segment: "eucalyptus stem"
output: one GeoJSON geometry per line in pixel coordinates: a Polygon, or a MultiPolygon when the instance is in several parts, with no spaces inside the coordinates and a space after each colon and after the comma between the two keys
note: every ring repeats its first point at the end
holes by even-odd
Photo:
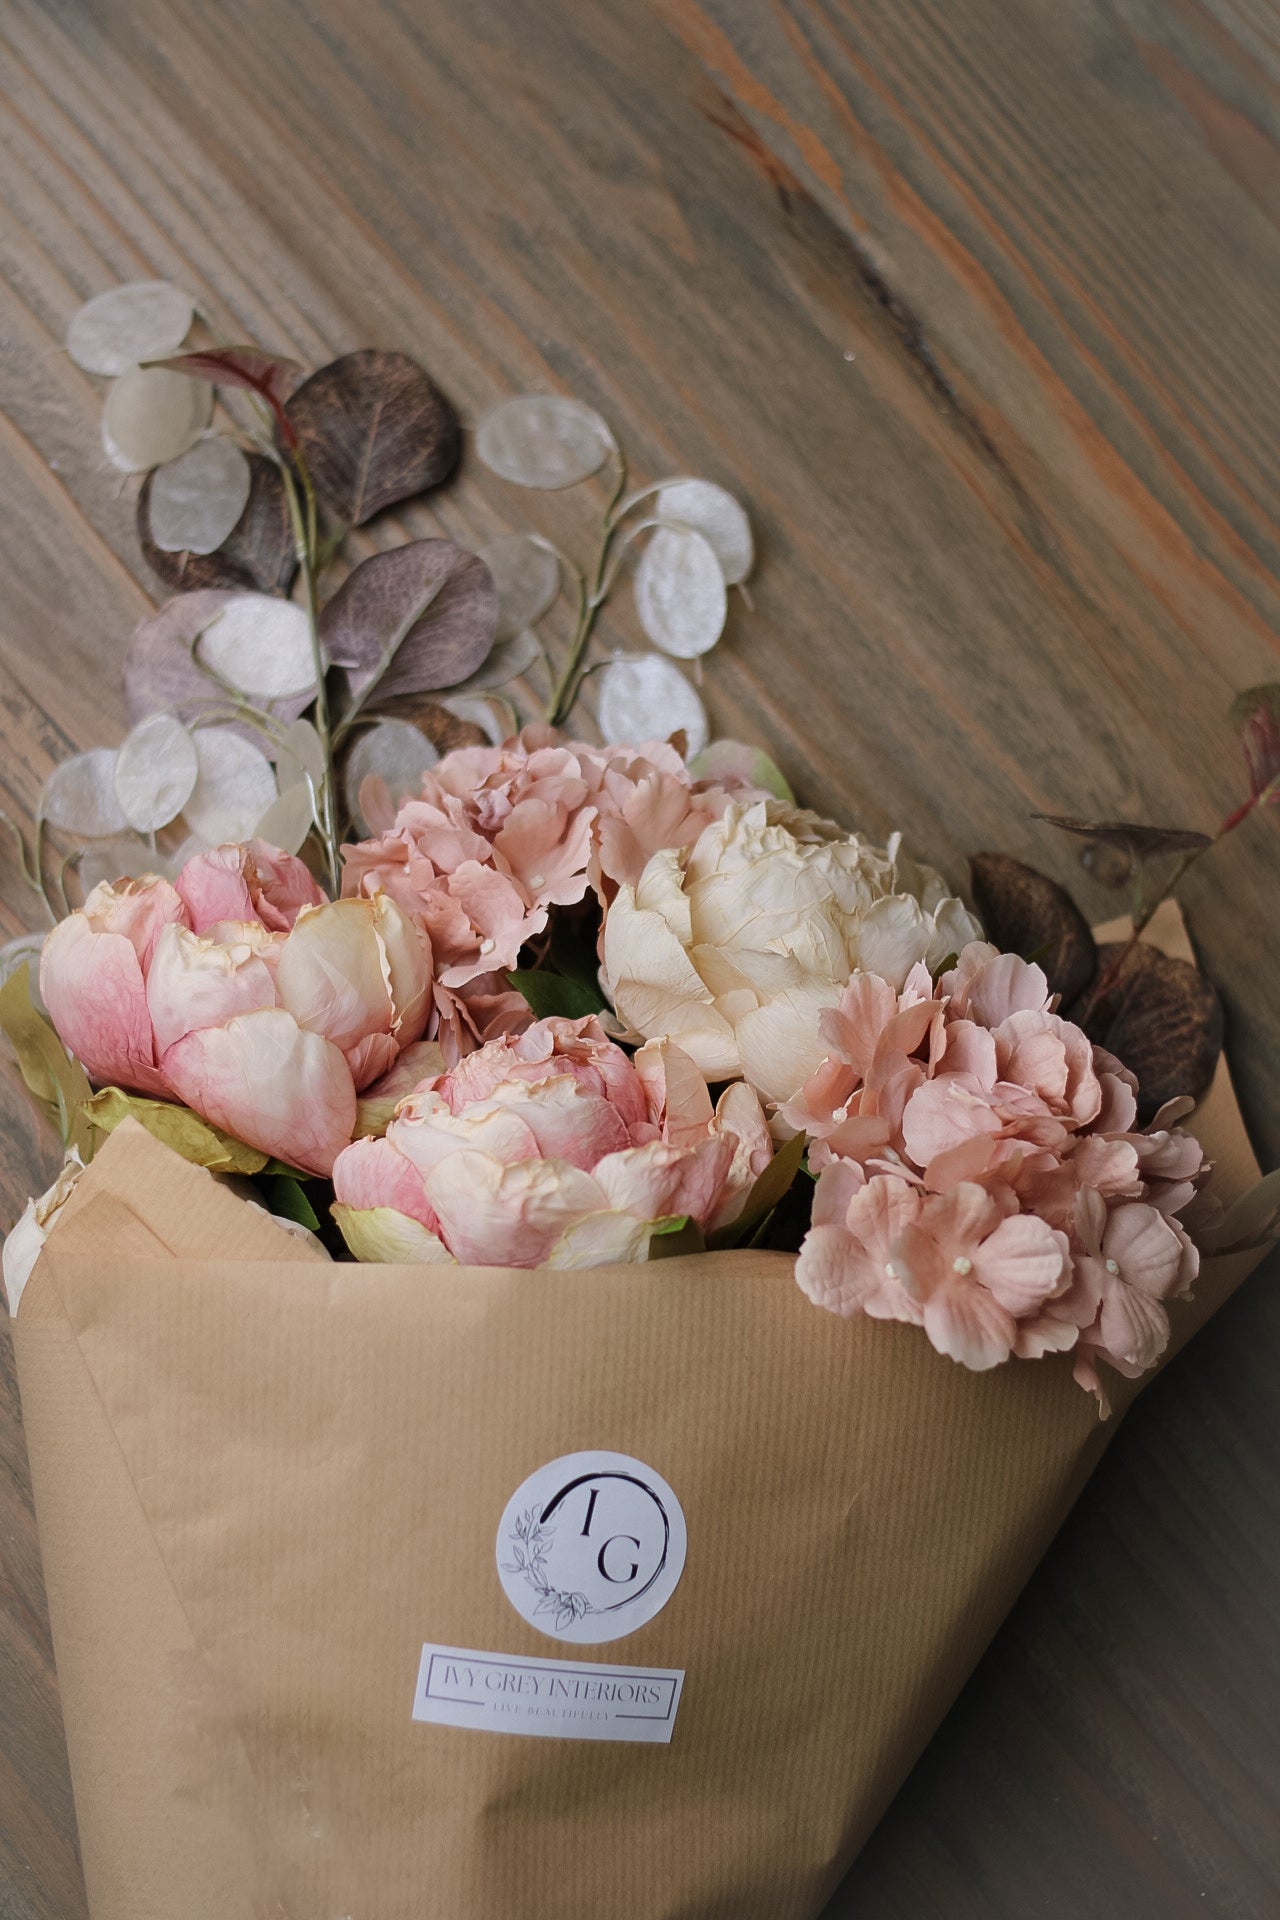
{"type": "Polygon", "coordinates": [[[285,461],[282,470],[303,590],[303,604],[307,616],[316,690],[312,720],[325,758],[325,774],[320,790],[320,831],[324,846],[331,895],[336,898],[340,887],[340,873],[334,785],[333,747],[324,659],[319,635],[316,584],[316,547],[318,518],[315,492],[303,456],[295,449],[291,462],[285,461]]]}
{"type": "Polygon", "coordinates": [[[1266,786],[1254,793],[1228,816],[1205,843],[1185,851],[1162,887],[1146,903],[1136,898],[1130,935],[1089,992],[1078,1017],[1081,1022],[1090,1018],[1107,995],[1121,979],[1130,957],[1158,910],[1174,893],[1191,867],[1247,818],[1259,806],[1271,802],[1280,792],[1280,774],[1266,786]]]}
{"type": "Polygon", "coordinates": [[[615,468],[614,485],[604,511],[600,545],[590,580],[580,575],[578,618],[561,673],[552,690],[547,711],[547,722],[553,726],[561,726],[568,717],[576,700],[581,678],[579,670],[606,595],[605,582],[614,537],[618,524],[617,509],[624,493],[626,481],[626,461],[620,449],[614,448],[615,468]]]}

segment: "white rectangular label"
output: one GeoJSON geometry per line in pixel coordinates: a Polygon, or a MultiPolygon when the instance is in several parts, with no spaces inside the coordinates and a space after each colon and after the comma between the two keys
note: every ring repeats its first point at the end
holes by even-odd
{"type": "Polygon", "coordinates": [[[423,1647],[413,1707],[413,1720],[454,1727],[537,1736],[667,1744],[671,1740],[684,1677],[683,1670],[650,1669],[521,1657],[428,1644],[423,1647]]]}

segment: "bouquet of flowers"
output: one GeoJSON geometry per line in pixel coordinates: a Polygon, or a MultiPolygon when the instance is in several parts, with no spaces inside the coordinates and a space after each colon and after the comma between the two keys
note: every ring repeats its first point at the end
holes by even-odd
{"type": "Polygon", "coordinates": [[[357,527],[452,473],[460,427],[428,375],[401,355],[357,353],[309,375],[252,347],[189,339],[191,302],[152,282],[101,296],[72,321],[68,349],[105,375],[107,453],[138,472],[142,546],[175,594],[130,645],[130,735],[54,769],[23,865],[55,924],[3,954],[0,1018],[31,1093],[62,1131],[68,1163],[3,1249],[93,1917],[450,1914],[814,1916],[1046,1546],[1139,1382],[1225,1298],[1276,1234],[1277,1180],[1260,1181],[1230,1092],[1216,995],[1192,962],[1172,893],[1184,869],[1280,793],[1280,688],[1256,688],[1237,704],[1250,793],[1218,833],[1057,819],[1132,897],[1127,921],[1095,937],[1062,887],[999,853],[976,856],[966,898],[920,861],[804,809],[763,751],[709,738],[696,674],[753,562],[747,516],[718,485],[680,475],[628,494],[623,454],[597,413],[557,395],[506,400],[478,425],[477,456],[510,482],[557,490],[611,469],[595,558],[580,566],[541,538],[510,534],[477,556],[435,537],[359,554],[357,527]],[[653,650],[594,659],[597,613],[632,562],[637,619],[653,650]],[[536,630],[568,585],[571,621],[554,670],[536,630]],[[591,677],[599,742],[565,730],[591,677]]]}

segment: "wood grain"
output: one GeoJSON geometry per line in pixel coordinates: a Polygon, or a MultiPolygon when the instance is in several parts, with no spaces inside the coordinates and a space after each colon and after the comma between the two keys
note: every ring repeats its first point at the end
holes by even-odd
{"type": "MultiPolygon", "coordinates": [[[[0,805],[28,818],[43,775],[66,750],[118,737],[122,647],[155,590],[132,534],[132,497],[97,452],[98,387],[59,351],[66,319],[82,299],[127,277],[169,275],[192,289],[224,328],[311,362],[369,343],[420,357],[470,421],[508,391],[563,387],[604,410],[644,480],[673,469],[707,472],[750,501],[763,566],[706,678],[716,729],[768,742],[806,799],[880,834],[896,826],[958,874],[966,852],[999,845],[1084,886],[1072,850],[1029,817],[1039,809],[1213,827],[1241,790],[1226,708],[1235,689],[1277,675],[1279,415],[1274,313],[1280,277],[1280,22],[1265,0],[754,0],[269,0],[5,0],[0,6],[1,432],[0,805]]],[[[1274,1260],[1141,1402],[1042,1570],[831,1908],[832,1916],[1270,1916],[1280,1909],[1277,1441],[1280,1321],[1274,1260]]],[[[82,1920],[84,1905],[8,1345],[0,1388],[0,1914],[7,1920],[82,1920]]],[[[1225,996],[1245,1108],[1265,1163],[1280,1159],[1276,824],[1263,819],[1205,862],[1186,891],[1195,937],[1225,996]]],[[[584,503],[520,495],[467,462],[461,482],[376,535],[440,530],[473,544],[530,521],[569,543],[585,534],[584,503]]],[[[54,1161],[7,1077],[0,1080],[0,1204],[11,1217],[54,1161]]],[[[37,923],[7,847],[0,855],[0,919],[9,933],[37,923]]],[[[636,639],[626,609],[602,623],[604,646],[636,639]]]]}

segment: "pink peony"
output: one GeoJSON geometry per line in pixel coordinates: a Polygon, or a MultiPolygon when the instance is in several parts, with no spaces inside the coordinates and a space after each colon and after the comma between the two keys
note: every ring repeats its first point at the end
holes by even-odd
{"type": "Polygon", "coordinates": [[[502,746],[460,749],[446,756],[424,777],[421,796],[405,802],[391,825],[374,839],[344,849],[344,895],[384,891],[417,921],[429,939],[442,1039],[452,1058],[519,1023],[522,1003],[502,986],[502,973],[516,966],[521,947],[546,927],[550,907],[580,902],[591,887],[604,899],[622,882],[636,881],[653,851],[692,844],[705,826],[722,814],[731,794],[723,787],[693,782],[679,754],[669,745],[602,747],[562,742],[550,728],[533,726],[502,746]]]}
{"type": "Polygon", "coordinates": [[[526,1267],[583,1267],[646,1259],[653,1232],[680,1218],[711,1231],[734,1220],[773,1149],[759,1101],[739,1086],[715,1108],[694,1065],[670,1047],[648,1046],[632,1061],[590,1018],[540,1020],[521,1034],[497,1039],[423,1082],[400,1103],[383,1139],[360,1139],[340,1153],[334,1167],[335,1217],[357,1259],[526,1267]]]}
{"type": "Polygon", "coordinates": [[[189,861],[174,886],[153,876],[95,888],[81,910],[59,924],[44,943],[40,989],[58,1034],[96,1082],[179,1101],[242,1141],[310,1172],[326,1173],[355,1129],[357,1092],[391,1071],[403,1047],[421,1037],[428,1015],[429,976],[423,943],[413,923],[386,896],[327,903],[300,861],[254,842],[251,848],[225,847],[189,861]]]}
{"type": "Polygon", "coordinates": [[[797,1280],[813,1300],[837,1313],[899,1319],[922,1325],[936,1348],[974,1369],[1074,1347],[1077,1379],[1106,1404],[1096,1367],[1102,1360],[1132,1377],[1152,1366],[1169,1340],[1165,1302],[1190,1290],[1199,1259],[1178,1217],[1207,1172],[1199,1143],[1172,1125],[1190,1103],[1167,1107],[1145,1132],[1136,1130],[1135,1082],[1120,1063],[1053,1011],[1047,983],[1039,967],[973,942],[935,986],[923,965],[913,969],[900,993],[876,975],[855,973],[836,1006],[818,1016],[827,1055],[794,1099],[779,1109],[783,1124],[811,1135],[810,1165],[819,1173],[812,1224],[797,1262],[797,1280]]]}

